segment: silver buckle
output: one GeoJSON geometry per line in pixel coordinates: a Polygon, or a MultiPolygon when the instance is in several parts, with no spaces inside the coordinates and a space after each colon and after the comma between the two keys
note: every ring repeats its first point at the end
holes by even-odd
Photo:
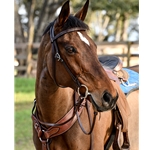
{"type": "Polygon", "coordinates": [[[57,60],[58,61],[62,58],[60,56],[58,52],[57,54],[56,52],[55,57],[57,60]]]}
{"type": "Polygon", "coordinates": [[[81,85],[82,86],[78,87],[77,91],[79,96],[84,99],[88,96],[89,92],[88,93],[88,89],[86,85],[81,84],[81,85]],[[84,97],[83,94],[80,93],[80,88],[82,87],[84,87],[86,91],[85,92],[84,97]]]}

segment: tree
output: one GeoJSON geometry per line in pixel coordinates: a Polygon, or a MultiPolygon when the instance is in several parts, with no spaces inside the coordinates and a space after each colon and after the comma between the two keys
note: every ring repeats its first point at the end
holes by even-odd
{"type": "Polygon", "coordinates": [[[26,60],[27,67],[27,71],[26,69],[27,76],[30,76],[30,74],[32,67],[31,61],[32,59],[32,46],[33,42],[40,42],[41,36],[45,28],[56,16],[55,14],[57,10],[62,4],[65,0],[43,0],[45,1],[37,0],[16,0],[15,3],[15,39],[23,39],[21,40],[15,40],[15,42],[27,42],[27,62],[26,60]],[[25,13],[19,13],[20,10],[24,10],[25,13]]]}
{"type": "MultiPolygon", "coordinates": [[[[118,41],[119,40],[127,40],[127,39],[130,34],[129,31],[127,36],[127,28],[129,27],[129,23],[130,19],[133,19],[138,17],[139,9],[139,4],[138,0],[99,0],[95,0],[95,1],[91,3],[90,8],[91,6],[91,11],[94,12],[94,13],[99,11],[99,19],[101,23],[101,30],[107,30],[107,35],[101,34],[100,33],[98,38],[101,40],[103,39],[103,40],[108,36],[114,35],[114,40],[118,41]],[[113,26],[113,32],[112,29],[109,28],[113,26]]],[[[130,30],[134,30],[134,26],[133,28],[130,30]]]]}
{"type": "MultiPolygon", "coordinates": [[[[106,39],[105,38],[113,35],[114,36],[114,40],[126,40],[130,34],[129,32],[127,36],[127,29],[129,25],[130,27],[130,22],[129,22],[131,18],[133,19],[138,17],[139,9],[139,4],[138,0],[93,0],[95,1],[91,1],[89,7],[88,14],[85,21],[89,24],[93,22],[93,18],[94,18],[98,21],[96,22],[95,22],[102,32],[99,33],[99,36],[96,35],[96,32],[94,36],[98,38],[96,39],[102,40],[106,39]],[[105,35],[104,33],[105,30],[105,35]]],[[[34,37],[33,41],[35,42],[39,42],[43,31],[48,24],[56,17],[56,14],[55,14],[57,10],[62,4],[66,0],[35,0],[34,16],[33,17],[35,29],[34,30],[34,37]]],[[[21,34],[20,34],[22,41],[28,41],[29,35],[30,13],[32,0],[16,0],[17,5],[14,6],[19,10],[20,7],[24,5],[26,11],[26,15],[19,14],[18,17],[16,12],[15,18],[19,17],[19,20],[21,28],[19,29],[21,34]],[[27,22],[24,22],[25,18],[26,18],[27,22]]],[[[85,1],[79,0],[70,0],[70,4],[72,7],[72,13],[73,13],[80,9],[84,2],[85,1]]],[[[134,27],[131,27],[130,31],[138,31],[138,30],[137,26],[132,26],[134,27]]]]}
{"type": "MultiPolygon", "coordinates": [[[[136,24],[132,25],[130,22],[131,17],[133,19],[138,17],[139,5],[138,0],[95,0],[90,2],[87,16],[85,21],[90,27],[90,34],[94,40],[103,41],[108,41],[112,36],[114,41],[127,40],[130,34],[134,31],[138,32],[138,25],[136,24]],[[130,30],[128,32],[127,30],[130,26],[130,30]]],[[[29,76],[32,66],[31,67],[32,52],[33,54],[32,43],[35,42],[40,42],[41,37],[44,30],[49,23],[55,19],[57,10],[66,0],[15,0],[15,42],[24,42],[28,43],[27,50],[28,56],[26,64],[28,65],[27,72],[29,76]],[[21,14],[21,10],[25,12],[21,14]]],[[[70,4],[72,7],[71,12],[73,13],[78,11],[83,5],[85,1],[79,0],[70,0],[70,4]]]]}

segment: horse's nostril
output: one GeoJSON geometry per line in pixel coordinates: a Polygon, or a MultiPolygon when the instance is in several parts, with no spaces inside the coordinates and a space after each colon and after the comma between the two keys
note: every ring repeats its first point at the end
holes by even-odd
{"type": "Polygon", "coordinates": [[[103,96],[104,103],[110,104],[109,103],[111,102],[112,98],[111,94],[107,92],[105,92],[103,96]]]}

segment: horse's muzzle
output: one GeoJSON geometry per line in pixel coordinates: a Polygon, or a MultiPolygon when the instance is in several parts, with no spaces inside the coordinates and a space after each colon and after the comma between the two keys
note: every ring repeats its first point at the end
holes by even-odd
{"type": "Polygon", "coordinates": [[[107,92],[104,92],[104,93],[101,99],[102,99],[102,106],[98,106],[98,105],[93,98],[92,95],[88,95],[90,96],[90,100],[98,112],[101,112],[113,109],[115,107],[118,97],[118,93],[117,91],[116,97],[113,98],[111,94],[107,92]]]}

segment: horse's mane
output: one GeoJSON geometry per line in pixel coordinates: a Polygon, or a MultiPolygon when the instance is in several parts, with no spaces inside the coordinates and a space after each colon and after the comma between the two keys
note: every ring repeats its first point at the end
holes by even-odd
{"type": "MultiPolygon", "coordinates": [[[[72,28],[79,27],[89,30],[89,28],[87,24],[86,24],[82,21],[76,17],[75,17],[71,15],[70,15],[67,20],[63,26],[63,30],[69,29],[72,28]]],[[[43,34],[44,35],[49,31],[50,27],[54,24],[55,20],[49,24],[44,31],[43,34]]]]}

